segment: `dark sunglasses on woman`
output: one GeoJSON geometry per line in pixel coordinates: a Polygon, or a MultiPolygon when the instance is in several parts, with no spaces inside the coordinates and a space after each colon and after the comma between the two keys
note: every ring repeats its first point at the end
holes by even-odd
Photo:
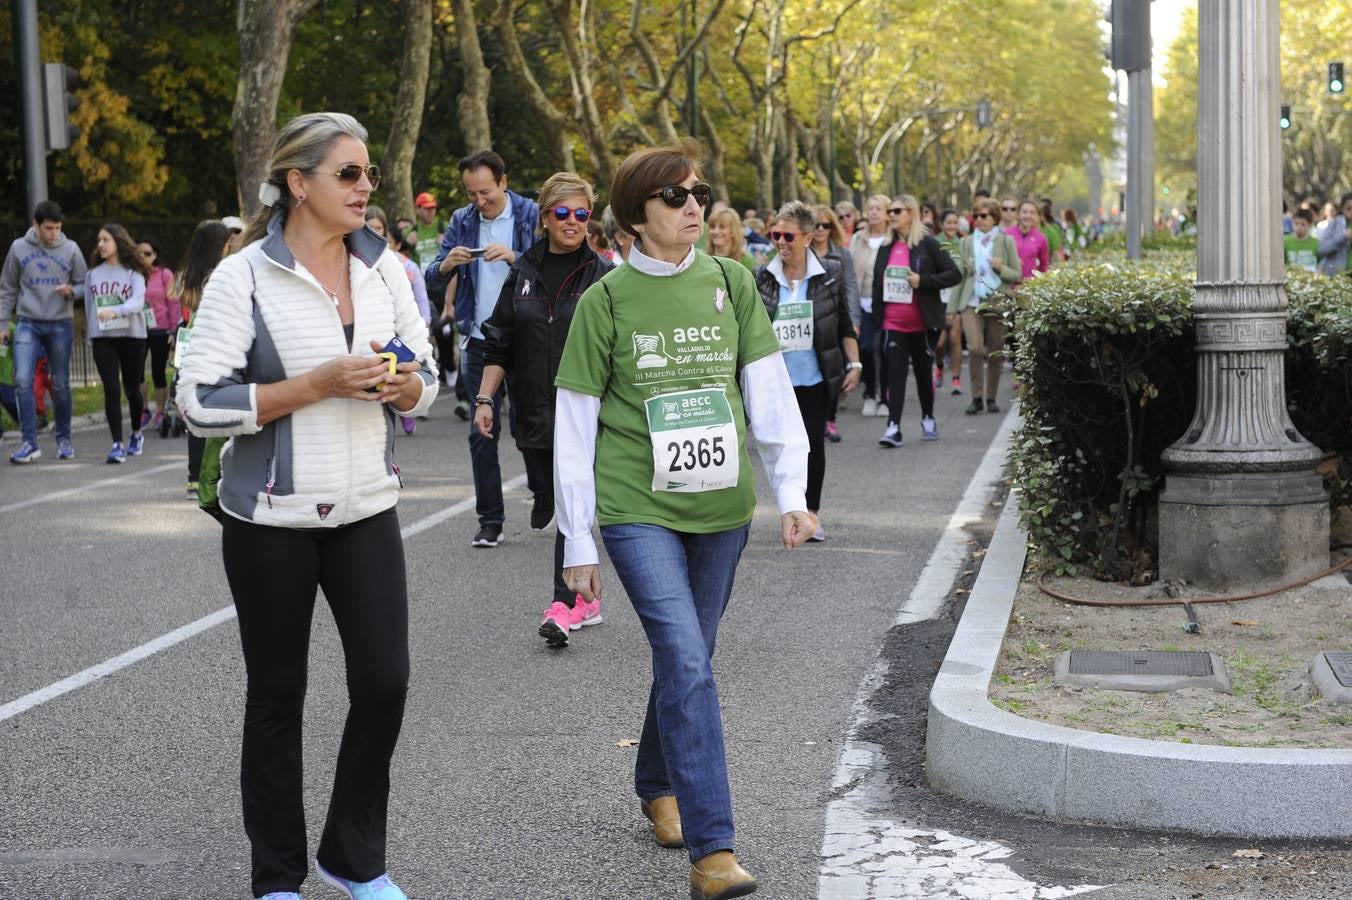
{"type": "Polygon", "coordinates": [[[793,243],[798,235],[794,233],[778,231],[770,231],[768,234],[769,239],[776,242],[782,240],[787,243],[793,243]]]}
{"type": "Polygon", "coordinates": [[[571,213],[578,223],[586,223],[592,214],[590,209],[580,207],[571,209],[566,206],[560,206],[552,209],[552,213],[557,221],[562,222],[567,220],[571,213]]]}
{"type": "Polygon", "coordinates": [[[894,207],[887,210],[888,214],[893,215],[900,215],[904,211],[905,207],[894,207]]]}
{"type": "Polygon", "coordinates": [[[649,195],[649,199],[660,198],[669,208],[678,209],[684,207],[689,197],[693,195],[699,207],[706,207],[712,200],[712,189],[710,185],[700,182],[689,188],[679,185],[672,185],[662,188],[659,192],[649,195]]]}
{"type": "Polygon", "coordinates": [[[371,185],[372,191],[377,188],[381,179],[380,166],[373,164],[364,166],[353,163],[343,166],[335,172],[328,173],[337,177],[342,185],[349,187],[354,186],[360,181],[362,175],[365,174],[371,185]]]}

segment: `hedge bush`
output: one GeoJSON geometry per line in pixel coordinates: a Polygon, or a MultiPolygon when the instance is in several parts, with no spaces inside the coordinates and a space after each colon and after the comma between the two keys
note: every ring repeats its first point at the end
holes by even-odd
{"type": "MultiPolygon", "coordinates": [[[[1186,252],[1172,249],[1141,262],[1087,260],[1058,269],[1025,285],[1012,312],[1016,379],[1022,383],[1021,407],[1024,423],[1014,436],[1011,456],[1014,479],[1021,492],[1021,520],[1030,537],[1059,573],[1087,572],[1112,579],[1139,578],[1155,568],[1155,510],[1165,474],[1160,454],[1183,434],[1191,420],[1196,394],[1196,366],[1191,302],[1195,277],[1186,252]]],[[[1343,455],[1352,449],[1352,281],[1297,273],[1287,285],[1291,309],[1286,366],[1292,419],[1304,435],[1326,451],[1343,455]]],[[[1330,476],[1334,504],[1352,503],[1352,473],[1344,463],[1330,476]]]]}

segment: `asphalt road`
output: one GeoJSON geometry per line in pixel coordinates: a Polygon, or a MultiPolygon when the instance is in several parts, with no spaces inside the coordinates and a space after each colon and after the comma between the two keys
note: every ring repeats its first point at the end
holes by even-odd
{"type": "MultiPolygon", "coordinates": [[[[638,736],[648,676],[647,644],[611,568],[603,568],[605,623],[577,634],[568,649],[551,652],[535,632],[549,593],[550,540],[526,534],[527,494],[521,485],[508,492],[507,541],[494,551],[468,548],[476,526],[472,509],[407,538],[413,672],[408,711],[394,767],[389,859],[392,874],[414,898],[685,898],[686,856],[653,845],[632,793],[633,749],[618,744],[638,736]]],[[[760,507],[720,638],[716,667],[723,701],[741,859],[762,879],[762,897],[814,897],[825,807],[856,692],[1003,416],[962,416],[966,399],[943,392],[937,404],[941,441],[922,445],[914,399],[904,423],[907,446],[891,451],[877,447],[884,421],[841,412],[844,443],[829,447],[823,518],[829,542],[787,553],[779,546],[777,514],[762,482],[760,507]]],[[[248,848],[240,825],[237,772],[244,675],[234,621],[228,620],[96,681],[0,721],[0,898],[210,898],[248,896],[248,848]]],[[[219,526],[184,500],[186,441],[148,437],[146,455],[119,467],[104,465],[105,431],[77,433],[78,460],[0,467],[0,706],[231,605],[219,559],[219,526]]],[[[407,486],[398,509],[405,528],[473,496],[465,431],[444,402],[397,449],[407,486]]],[[[345,705],[341,651],[330,615],[318,604],[305,726],[307,801],[313,848],[326,803],[345,705]]],[[[520,456],[503,447],[504,481],[522,474],[520,456]]],[[[335,895],[313,878],[306,884],[312,897],[335,895]]]]}

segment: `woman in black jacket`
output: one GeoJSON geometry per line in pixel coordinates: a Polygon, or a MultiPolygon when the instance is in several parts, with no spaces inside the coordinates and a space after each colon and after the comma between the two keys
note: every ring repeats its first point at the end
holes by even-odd
{"type": "MultiPolygon", "coordinates": [[[[505,282],[493,314],[483,325],[485,362],[480,396],[475,397],[474,427],[491,440],[495,427],[492,398],[509,374],[516,443],[525,461],[529,486],[535,499],[530,524],[535,532],[545,532],[554,517],[553,463],[555,380],[575,307],[583,292],[613,267],[587,246],[586,235],[594,199],[591,186],[575,174],[563,172],[551,176],[541,188],[539,199],[541,227],[545,237],[519,257],[505,282]]],[[[538,631],[551,647],[567,646],[569,632],[601,621],[599,599],[588,603],[568,588],[562,578],[564,538],[560,530],[555,537],[553,569],[553,597],[538,631]]]]}
{"type": "Polygon", "coordinates": [[[896,197],[888,211],[890,236],[876,254],[873,277],[873,321],[882,335],[882,348],[888,374],[887,399],[888,425],[879,442],[884,447],[901,447],[902,437],[899,424],[904,400],[908,368],[914,371],[922,413],[922,439],[935,441],[939,436],[933,415],[934,387],[931,378],[935,346],[945,323],[946,310],[939,291],[961,282],[961,271],[933,237],[925,233],[916,198],[908,195],[896,197]]]}
{"type": "MultiPolygon", "coordinates": [[[[850,314],[846,279],[839,262],[819,257],[809,246],[817,223],[812,208],[798,200],[785,204],[773,219],[769,235],[777,251],[776,257],[754,273],[757,287],[777,335],[808,436],[809,450],[806,503],[812,514],[818,515],[825,469],[825,428],[832,400],[842,389],[848,392],[858,384],[862,366],[859,361],[858,344],[850,314]]],[[[826,540],[819,520],[811,542],[826,540]]]]}

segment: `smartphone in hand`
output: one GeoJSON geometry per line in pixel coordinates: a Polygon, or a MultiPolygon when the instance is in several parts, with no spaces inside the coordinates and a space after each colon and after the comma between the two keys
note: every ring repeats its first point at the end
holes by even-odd
{"type": "Polygon", "coordinates": [[[482,259],[486,252],[486,248],[473,248],[469,250],[470,259],[482,259]]]}

